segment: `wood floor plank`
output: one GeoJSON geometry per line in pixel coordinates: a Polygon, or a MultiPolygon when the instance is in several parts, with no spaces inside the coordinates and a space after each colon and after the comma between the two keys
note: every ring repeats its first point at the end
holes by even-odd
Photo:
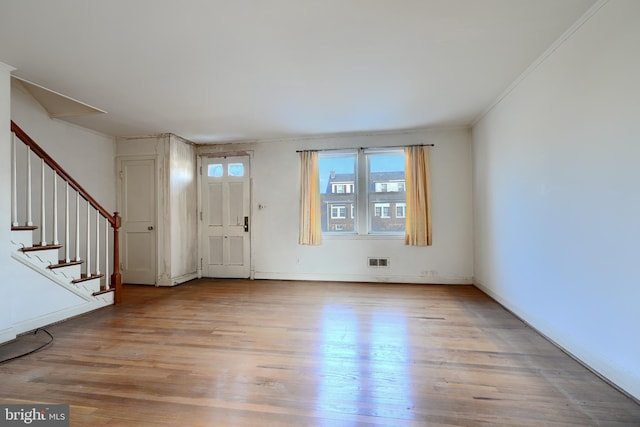
{"type": "MultiPolygon", "coordinates": [[[[0,403],[37,402],[71,404],[71,425],[138,426],[150,425],[229,426],[474,426],[491,425],[516,426],[635,426],[640,425],[640,406],[608,385],[472,286],[453,286],[199,279],[173,288],[125,286],[122,303],[46,328],[56,339],[47,349],[0,366],[0,403]]],[[[0,347],[0,356],[28,348],[33,342],[23,340],[0,347]]]]}

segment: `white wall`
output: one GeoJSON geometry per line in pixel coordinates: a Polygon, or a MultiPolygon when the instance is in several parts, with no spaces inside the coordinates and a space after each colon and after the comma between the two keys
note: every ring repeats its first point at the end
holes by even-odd
{"type": "Polygon", "coordinates": [[[32,138],[106,209],[111,212],[115,211],[116,184],[115,169],[115,138],[59,120],[52,120],[44,109],[24,88],[19,82],[15,81],[12,83],[11,104],[11,118],[32,138]]]}
{"type": "Polygon", "coordinates": [[[640,399],[640,280],[638,243],[640,239],[640,82],[640,3],[636,0],[613,0],[607,3],[482,119],[473,130],[474,167],[475,253],[474,272],[476,283],[533,326],[597,371],[636,397],[640,399]]]}
{"type": "Polygon", "coordinates": [[[364,281],[423,283],[440,283],[463,284],[472,282],[471,148],[468,129],[403,132],[367,135],[335,136],[201,147],[199,153],[248,151],[252,153],[252,244],[254,276],[259,279],[364,281]],[[325,237],[322,246],[304,246],[298,244],[299,204],[299,156],[295,151],[301,149],[376,147],[409,145],[422,143],[435,143],[431,150],[433,221],[433,247],[405,247],[403,236],[325,237]],[[369,256],[390,258],[390,268],[373,268],[366,265],[369,256]],[[267,206],[258,210],[258,205],[267,206]]]}
{"type": "MultiPolygon", "coordinates": [[[[8,128],[9,116],[107,209],[112,211],[115,206],[115,171],[114,164],[115,144],[113,138],[60,121],[50,119],[46,112],[19,84],[10,84],[8,75],[3,77],[0,99],[4,108],[0,108],[0,118],[5,125],[0,133],[1,158],[8,166],[11,156],[10,133],[8,128]]],[[[0,317],[0,341],[11,339],[18,334],[82,312],[86,302],[10,257],[9,245],[0,262],[3,267],[2,302],[3,308],[0,317]]],[[[3,200],[10,201],[11,167],[0,167],[3,200]]],[[[11,211],[10,203],[1,203],[0,211],[7,227],[1,231],[7,246],[10,240],[9,229],[11,211]]]]}

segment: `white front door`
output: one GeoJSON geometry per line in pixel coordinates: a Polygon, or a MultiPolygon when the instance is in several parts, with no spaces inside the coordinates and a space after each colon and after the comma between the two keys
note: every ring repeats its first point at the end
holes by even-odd
{"type": "Polygon", "coordinates": [[[136,284],[156,284],[156,232],[155,228],[156,210],[155,159],[145,159],[143,160],[122,160],[120,164],[121,191],[120,195],[122,223],[121,230],[122,245],[121,270],[123,283],[136,284]]]}
{"type": "Polygon", "coordinates": [[[250,278],[250,187],[249,156],[237,157],[203,158],[202,165],[202,257],[202,274],[206,277],[237,278],[250,278]]]}

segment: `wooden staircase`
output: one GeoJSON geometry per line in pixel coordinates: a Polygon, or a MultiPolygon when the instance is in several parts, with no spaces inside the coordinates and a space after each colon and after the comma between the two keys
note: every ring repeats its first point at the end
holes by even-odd
{"type": "Polygon", "coordinates": [[[15,123],[10,122],[13,135],[12,192],[11,256],[18,261],[97,307],[120,302],[121,278],[119,270],[119,248],[118,235],[120,220],[118,213],[110,214],[15,123]],[[32,169],[32,162],[40,162],[40,173],[32,169]],[[58,188],[60,184],[64,186],[64,193],[59,195],[58,188]],[[59,230],[63,236],[63,243],[58,240],[59,230]],[[33,204],[40,208],[33,215],[33,204]],[[18,144],[18,140],[23,142],[25,146],[18,144]]]}

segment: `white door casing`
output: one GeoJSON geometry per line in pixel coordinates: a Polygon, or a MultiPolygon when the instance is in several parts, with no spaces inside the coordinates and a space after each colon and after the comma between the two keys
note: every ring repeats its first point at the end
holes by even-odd
{"type": "Polygon", "coordinates": [[[120,164],[121,193],[120,194],[122,223],[121,230],[121,270],[123,283],[155,285],[156,279],[156,194],[155,159],[123,159],[120,164]]]}
{"type": "Polygon", "coordinates": [[[250,172],[249,155],[239,157],[218,157],[202,159],[202,183],[201,187],[202,213],[201,241],[202,245],[202,275],[206,277],[235,278],[250,278],[250,272],[250,172]]]}

